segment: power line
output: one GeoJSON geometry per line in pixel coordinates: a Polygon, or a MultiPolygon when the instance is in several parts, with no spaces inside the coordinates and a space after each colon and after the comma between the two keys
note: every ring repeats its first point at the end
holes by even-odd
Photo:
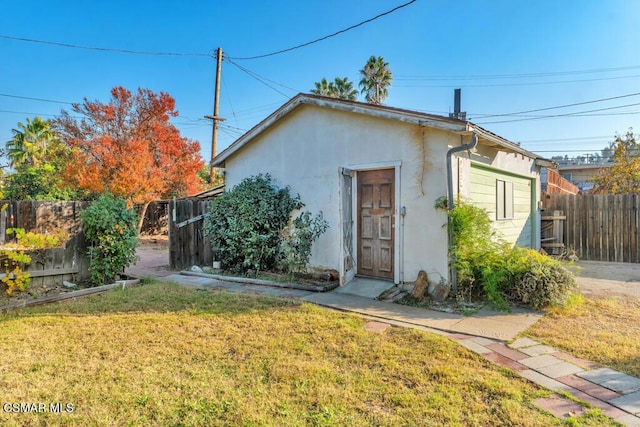
{"type": "Polygon", "coordinates": [[[456,76],[416,76],[410,75],[404,76],[402,75],[394,76],[395,81],[435,80],[472,80],[495,79],[512,79],[519,78],[542,77],[546,77],[563,75],[584,74],[612,72],[640,69],[640,65],[635,66],[608,68],[580,70],[553,72],[528,73],[512,74],[475,75],[464,76],[460,75],[456,76]]]}
{"type": "Polygon", "coordinates": [[[412,88],[418,88],[422,87],[427,88],[463,88],[486,87],[501,87],[524,86],[531,86],[553,84],[575,83],[600,81],[607,80],[614,80],[634,78],[640,77],[640,75],[633,75],[629,76],[607,77],[599,78],[555,81],[539,82],[517,83],[491,84],[473,84],[469,85],[457,83],[446,85],[395,85],[395,87],[412,88]]]}
{"type": "Polygon", "coordinates": [[[241,66],[230,59],[224,59],[228,62],[232,64],[237,67],[244,72],[253,76],[258,77],[261,79],[296,93],[302,92],[297,89],[292,88],[283,84],[270,79],[266,77],[262,76],[255,72],[250,70],[245,67],[241,66]]]}
{"type": "Polygon", "coordinates": [[[49,116],[54,117],[57,115],[51,114],[46,114],[29,112],[15,111],[4,110],[0,110],[0,113],[20,114],[30,115],[41,116],[49,116]]]}
{"type": "MultiPolygon", "coordinates": [[[[619,106],[603,108],[599,109],[589,110],[577,112],[560,114],[552,115],[541,116],[526,118],[499,121],[481,122],[475,124],[488,124],[503,123],[523,121],[551,118],[561,117],[580,116],[586,116],[590,113],[609,110],[613,109],[622,108],[640,105],[640,103],[633,103],[619,106]]],[[[637,114],[633,112],[626,112],[624,113],[618,113],[621,114],[637,114]]]]}
{"type": "Polygon", "coordinates": [[[72,103],[63,101],[54,100],[39,98],[29,97],[16,95],[6,94],[0,93],[0,96],[14,98],[30,100],[34,100],[38,101],[54,103],[67,104],[72,105],[72,103]]]}
{"type": "Polygon", "coordinates": [[[73,44],[25,38],[6,35],[0,35],[1,38],[18,41],[42,44],[71,48],[89,50],[109,52],[145,55],[166,56],[184,56],[207,57],[213,57],[213,53],[189,53],[167,52],[138,51],[121,49],[87,46],[77,45],[73,44]]]}
{"type": "MultiPolygon", "coordinates": [[[[235,110],[232,103],[231,98],[229,95],[229,92],[225,90],[225,94],[231,110],[234,121],[237,125],[238,121],[238,118],[237,118],[235,110]]],[[[221,74],[221,79],[222,83],[226,89],[227,85],[225,79],[224,74],[221,74]]]]}
{"type": "Polygon", "coordinates": [[[292,47],[269,53],[250,57],[232,57],[229,59],[242,60],[249,60],[262,58],[276,55],[311,45],[346,32],[366,24],[410,5],[417,0],[412,0],[408,2],[361,22],[333,33],[311,41],[298,45],[292,47]]]}
{"type": "Polygon", "coordinates": [[[530,140],[518,141],[521,143],[538,143],[547,142],[570,141],[575,141],[595,139],[610,138],[615,137],[611,135],[605,135],[603,136],[593,136],[583,137],[567,138],[545,139],[534,140],[530,140]]]}
{"type": "Polygon", "coordinates": [[[578,103],[566,104],[558,106],[548,107],[523,111],[508,113],[487,115],[483,115],[479,114],[476,118],[500,117],[517,115],[535,112],[545,111],[582,105],[607,101],[635,96],[639,96],[640,92],[638,93],[634,93],[623,95],[605,98],[582,102],[578,103]]]}
{"type": "Polygon", "coordinates": [[[569,152],[581,152],[579,153],[586,152],[584,153],[593,152],[600,152],[604,150],[604,148],[599,148],[597,149],[571,149],[551,150],[535,150],[536,153],[542,153],[569,152]]]}
{"type": "MultiPolygon", "coordinates": [[[[290,97],[284,93],[271,85],[264,80],[268,80],[267,79],[243,67],[229,59],[225,60],[238,68],[245,73],[257,80],[261,83],[266,86],[287,98],[290,97]]],[[[286,87],[278,83],[275,83],[283,87],[286,87]]],[[[296,91],[293,88],[292,90],[296,91]]]]}

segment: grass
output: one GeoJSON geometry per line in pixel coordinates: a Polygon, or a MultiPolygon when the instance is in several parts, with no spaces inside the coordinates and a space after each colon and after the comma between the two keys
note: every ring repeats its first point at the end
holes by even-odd
{"type": "Polygon", "coordinates": [[[623,298],[583,298],[582,303],[573,304],[564,309],[553,309],[548,311],[543,319],[537,322],[533,327],[526,331],[526,335],[551,346],[566,351],[575,356],[586,359],[640,378],[640,299],[631,297],[623,298]]]}
{"type": "Polygon", "coordinates": [[[305,304],[256,296],[207,291],[154,282],[135,288],[119,289],[71,302],[0,314],[0,385],[4,402],[74,403],[73,413],[31,413],[21,414],[0,412],[1,426],[36,425],[173,425],[314,426],[331,425],[439,425],[480,426],[507,425],[530,426],[571,425],[614,425],[595,408],[576,420],[560,421],[533,406],[531,400],[549,394],[506,370],[497,367],[444,337],[404,328],[391,328],[381,333],[366,332],[363,319],[305,304]]]}

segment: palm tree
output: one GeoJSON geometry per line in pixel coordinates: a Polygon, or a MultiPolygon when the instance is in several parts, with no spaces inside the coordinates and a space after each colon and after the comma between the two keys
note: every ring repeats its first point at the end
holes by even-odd
{"type": "Polygon", "coordinates": [[[328,82],[324,77],[320,82],[315,82],[315,89],[311,89],[311,93],[322,96],[332,96],[333,91],[334,93],[333,83],[328,82]]]}
{"type": "Polygon", "coordinates": [[[359,85],[361,88],[361,93],[365,95],[365,98],[368,103],[379,105],[388,97],[388,92],[387,87],[391,85],[392,79],[392,74],[388,67],[389,64],[380,56],[371,56],[362,70],[360,70],[361,79],[359,85]]]}
{"type": "Polygon", "coordinates": [[[346,77],[342,79],[338,77],[336,77],[333,84],[334,88],[334,97],[341,99],[353,101],[357,100],[357,92],[354,88],[352,82],[348,81],[348,78],[346,77]]]}
{"type": "Polygon", "coordinates": [[[342,78],[336,77],[333,82],[328,82],[325,77],[319,82],[315,82],[315,89],[310,90],[313,94],[352,101],[357,99],[357,92],[354,88],[352,82],[348,81],[348,77],[342,78]]]}
{"type": "Polygon", "coordinates": [[[33,120],[27,118],[26,125],[20,121],[18,124],[18,129],[12,129],[13,134],[13,138],[6,143],[7,152],[10,162],[10,166],[38,166],[45,161],[48,148],[57,142],[57,137],[55,133],[51,128],[51,121],[45,120],[38,116],[33,120]]]}

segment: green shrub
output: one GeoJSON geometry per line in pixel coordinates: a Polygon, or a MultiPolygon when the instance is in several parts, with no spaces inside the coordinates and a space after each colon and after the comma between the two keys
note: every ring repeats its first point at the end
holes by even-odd
{"type": "Polygon", "coordinates": [[[209,207],[209,212],[204,225],[205,234],[210,237],[215,255],[225,269],[234,272],[244,272],[250,269],[258,271],[271,269],[276,265],[279,249],[281,231],[287,226],[292,212],[304,206],[298,195],[292,198],[289,188],[277,188],[268,174],[247,178],[232,189],[213,200],[209,207]]]}
{"type": "Polygon", "coordinates": [[[513,285],[505,290],[508,298],[519,303],[531,306],[535,308],[541,308],[549,306],[563,306],[568,302],[572,294],[576,293],[578,289],[574,275],[570,272],[557,260],[533,250],[515,247],[512,251],[512,258],[516,258],[523,267],[518,270],[513,285]]]}
{"type": "Polygon", "coordinates": [[[55,229],[51,232],[46,234],[41,233],[27,232],[22,228],[8,228],[6,231],[7,234],[15,234],[17,242],[17,247],[33,249],[41,249],[58,247],[63,245],[69,238],[69,234],[65,231],[61,229],[55,229]]]}
{"type": "Polygon", "coordinates": [[[137,216],[133,209],[127,209],[124,199],[105,194],[95,201],[85,210],[80,215],[83,229],[89,248],[88,252],[90,259],[90,280],[95,285],[108,283],[116,280],[116,276],[123,271],[125,267],[136,261],[137,233],[137,216]]]}
{"type": "Polygon", "coordinates": [[[28,287],[31,282],[30,273],[23,271],[23,267],[31,262],[31,257],[22,251],[10,250],[1,250],[0,254],[4,259],[2,263],[4,273],[4,277],[0,280],[6,287],[6,294],[11,295],[16,290],[22,291],[28,287]]]}
{"type": "Polygon", "coordinates": [[[321,211],[315,218],[308,212],[303,212],[298,217],[293,220],[289,226],[283,230],[281,234],[280,251],[280,262],[289,275],[303,271],[308,263],[311,255],[312,244],[316,239],[328,229],[328,222],[324,219],[321,211]]]}
{"type": "Polygon", "coordinates": [[[458,299],[486,298],[498,309],[508,309],[508,301],[537,308],[541,308],[551,305],[561,305],[577,290],[575,277],[556,260],[532,250],[510,245],[501,239],[492,228],[488,213],[484,210],[471,204],[460,203],[449,212],[449,225],[453,234],[452,254],[458,280],[458,299]]]}

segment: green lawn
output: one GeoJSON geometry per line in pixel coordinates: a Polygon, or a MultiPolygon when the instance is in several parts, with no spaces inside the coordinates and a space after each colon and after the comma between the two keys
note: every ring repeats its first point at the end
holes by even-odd
{"type": "MultiPolygon", "coordinates": [[[[448,339],[410,329],[391,328],[381,333],[366,332],[361,318],[282,300],[194,289],[153,282],[133,289],[120,289],[70,302],[0,315],[0,387],[4,402],[73,403],[73,413],[0,413],[0,425],[201,425],[292,426],[325,425],[383,425],[538,426],[563,425],[560,421],[534,407],[530,401],[548,393],[491,364],[448,339]]],[[[597,410],[590,410],[587,415],[572,421],[580,425],[614,425],[597,410]]]]}

